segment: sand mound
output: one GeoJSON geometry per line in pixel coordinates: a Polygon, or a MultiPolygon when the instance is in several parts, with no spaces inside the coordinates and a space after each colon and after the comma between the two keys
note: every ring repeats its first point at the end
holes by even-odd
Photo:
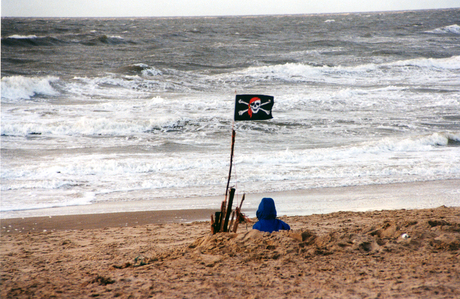
{"type": "Polygon", "coordinates": [[[405,251],[422,250],[434,251],[438,250],[455,251],[460,250],[460,223],[450,222],[442,220],[431,219],[419,222],[415,220],[385,221],[378,225],[364,226],[352,229],[338,229],[326,234],[320,234],[310,230],[298,230],[267,233],[253,230],[243,233],[219,233],[198,238],[191,244],[167,253],[162,253],[148,260],[155,261],[191,254],[219,255],[241,258],[245,261],[287,258],[298,258],[319,255],[330,255],[343,252],[365,254],[383,252],[390,252],[397,253],[405,251]]]}

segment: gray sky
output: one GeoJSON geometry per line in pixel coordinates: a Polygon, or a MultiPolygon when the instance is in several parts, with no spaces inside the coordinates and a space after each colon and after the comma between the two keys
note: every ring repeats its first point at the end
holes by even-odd
{"type": "Polygon", "coordinates": [[[75,0],[1,0],[2,16],[43,17],[100,17],[163,16],[207,16],[232,15],[292,14],[331,13],[400,10],[435,9],[442,8],[453,8],[460,7],[460,0],[210,0],[75,0]]]}

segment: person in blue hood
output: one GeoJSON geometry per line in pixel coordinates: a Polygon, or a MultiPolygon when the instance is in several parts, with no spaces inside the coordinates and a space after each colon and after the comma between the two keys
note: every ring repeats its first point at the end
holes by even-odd
{"type": "Polygon", "coordinates": [[[257,210],[256,215],[259,221],[253,225],[253,229],[255,229],[264,232],[268,232],[270,233],[274,231],[285,230],[290,230],[290,226],[286,223],[276,218],[277,214],[274,201],[272,198],[263,198],[257,210]]]}

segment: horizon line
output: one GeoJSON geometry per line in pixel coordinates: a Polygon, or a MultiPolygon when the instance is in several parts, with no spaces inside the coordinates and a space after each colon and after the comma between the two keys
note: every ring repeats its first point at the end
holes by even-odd
{"type": "Polygon", "coordinates": [[[367,13],[371,14],[386,13],[399,13],[421,11],[439,10],[443,10],[460,9],[460,5],[459,7],[443,8],[431,8],[390,10],[372,11],[374,10],[365,11],[354,11],[332,12],[323,12],[301,13],[271,14],[253,14],[231,15],[190,15],[176,16],[172,15],[162,16],[97,16],[5,16],[1,16],[2,19],[7,18],[30,18],[57,19],[62,18],[75,19],[79,18],[82,19],[97,18],[102,19],[125,18],[159,18],[157,19],[166,18],[170,19],[173,18],[219,18],[242,17],[267,17],[271,16],[275,17],[290,16],[300,16],[323,15],[341,15],[354,14],[367,13]]]}

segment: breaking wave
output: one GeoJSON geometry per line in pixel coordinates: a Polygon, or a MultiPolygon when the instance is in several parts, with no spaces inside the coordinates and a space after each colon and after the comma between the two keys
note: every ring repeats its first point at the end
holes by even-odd
{"type": "Polygon", "coordinates": [[[442,34],[460,34],[460,26],[456,24],[455,24],[447,26],[438,28],[437,28],[433,30],[427,31],[427,33],[442,34]]]}
{"type": "Polygon", "coordinates": [[[453,56],[448,58],[441,58],[437,59],[433,58],[413,59],[392,63],[392,65],[405,66],[414,66],[427,69],[440,70],[438,69],[445,70],[460,70],[460,56],[453,56]]]}
{"type": "MultiPolygon", "coordinates": [[[[379,76],[379,78],[386,77],[390,80],[399,75],[401,67],[413,68],[423,69],[424,72],[429,71],[437,72],[440,70],[460,70],[460,56],[454,56],[449,58],[422,58],[398,61],[379,64],[374,63],[364,64],[356,66],[315,66],[303,63],[290,63],[268,66],[260,66],[252,67],[223,76],[224,77],[240,77],[245,80],[268,81],[297,82],[315,82],[319,81],[326,82],[333,82],[346,80],[348,78],[353,81],[371,78],[379,76]]],[[[417,73],[417,69],[413,70],[417,73]]]]}
{"type": "Polygon", "coordinates": [[[135,44],[135,42],[131,40],[128,40],[120,36],[118,36],[100,35],[83,42],[81,43],[88,46],[107,45],[111,45],[130,44],[135,44]]]}
{"type": "Polygon", "coordinates": [[[17,46],[24,47],[41,46],[60,45],[66,42],[57,38],[48,36],[24,35],[12,35],[1,40],[2,46],[17,46]]]}
{"type": "Polygon", "coordinates": [[[87,46],[112,45],[137,44],[133,40],[117,35],[95,34],[95,32],[91,32],[87,34],[79,34],[63,35],[59,34],[51,36],[23,35],[18,35],[18,34],[5,37],[1,39],[2,46],[17,47],[49,46],[56,46],[72,44],[81,44],[87,46]]]}
{"type": "Polygon", "coordinates": [[[152,76],[159,76],[164,75],[162,71],[154,67],[148,65],[144,63],[137,63],[128,66],[122,67],[118,69],[119,72],[125,74],[133,75],[152,76]]]}
{"type": "Polygon", "coordinates": [[[1,95],[2,101],[8,101],[27,100],[31,99],[36,96],[40,95],[47,96],[53,96],[59,94],[59,93],[52,85],[53,82],[59,81],[59,78],[53,76],[41,77],[10,76],[12,77],[3,77],[1,81],[1,95]]]}

